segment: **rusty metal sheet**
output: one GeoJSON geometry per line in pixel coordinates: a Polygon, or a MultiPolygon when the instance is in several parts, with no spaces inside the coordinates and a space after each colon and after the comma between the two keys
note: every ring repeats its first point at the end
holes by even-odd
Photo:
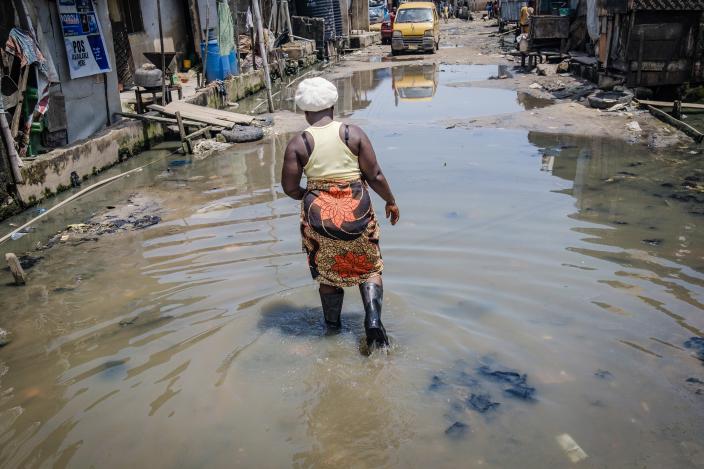
{"type": "Polygon", "coordinates": [[[518,22],[520,14],[520,10],[523,4],[526,3],[526,0],[501,0],[500,5],[500,10],[501,20],[505,22],[518,22]]]}
{"type": "Polygon", "coordinates": [[[535,15],[531,17],[531,35],[532,39],[566,39],[569,35],[569,17],[565,16],[549,15],[535,15]]]}

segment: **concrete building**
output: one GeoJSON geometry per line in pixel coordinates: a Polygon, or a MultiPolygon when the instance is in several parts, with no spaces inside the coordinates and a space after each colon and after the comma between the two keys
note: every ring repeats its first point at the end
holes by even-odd
{"type": "MultiPolygon", "coordinates": [[[[157,5],[156,0],[107,0],[109,16],[112,28],[112,37],[117,55],[116,68],[120,84],[124,87],[132,86],[132,78],[134,71],[148,61],[143,52],[160,52],[160,42],[157,5]]],[[[199,52],[200,38],[195,36],[201,31],[197,26],[198,4],[197,0],[160,0],[164,46],[165,52],[178,52],[177,61],[181,67],[185,58],[195,63],[199,52]]],[[[214,15],[216,10],[211,10],[209,14],[214,15]]],[[[211,0],[213,9],[216,0],[211,0]]]]}
{"type": "MultiPolygon", "coordinates": [[[[120,110],[120,102],[117,90],[117,77],[114,66],[115,58],[111,38],[111,26],[107,13],[107,0],[95,0],[94,3],[103,35],[108,60],[112,70],[102,73],[76,78],[72,78],[56,0],[25,0],[24,4],[32,25],[39,35],[44,37],[42,53],[53,62],[57,75],[57,81],[51,84],[49,91],[49,103],[46,118],[48,136],[46,140],[52,146],[64,145],[89,136],[111,123],[110,115],[120,110]]],[[[5,44],[11,28],[20,25],[15,23],[20,20],[12,5],[22,1],[16,0],[12,2],[3,2],[3,17],[14,19],[0,26],[0,43],[5,44]]],[[[19,69],[14,69],[7,72],[8,78],[16,83],[19,78],[19,69]]],[[[27,85],[36,88],[37,83],[34,76],[30,72],[27,85]]],[[[12,95],[3,95],[6,102],[12,103],[12,95]]],[[[8,107],[8,111],[14,110],[8,107]]]]}
{"type": "Polygon", "coordinates": [[[2,73],[2,102],[9,122],[17,121],[17,125],[12,125],[12,145],[20,141],[20,151],[28,156],[68,145],[69,151],[64,158],[54,159],[51,152],[24,163],[22,184],[18,184],[10,169],[8,139],[4,137],[0,150],[0,214],[5,216],[19,208],[17,200],[29,203],[42,198],[45,180],[53,175],[63,175],[55,187],[71,185],[69,175],[81,165],[80,178],[117,161],[118,151],[113,152],[103,143],[99,146],[81,143],[114,123],[113,114],[121,110],[111,28],[107,0],[95,0],[91,3],[48,0],[13,0],[0,3],[0,42],[4,47],[10,36],[15,38],[24,31],[34,31],[35,42],[30,34],[26,35],[33,49],[35,43],[46,62],[21,66],[18,56],[6,52],[2,73]],[[46,113],[38,116],[36,103],[48,95],[46,113]],[[87,35],[71,37],[67,31],[72,27],[84,31],[87,35]],[[100,158],[94,159],[82,157],[92,152],[100,158]],[[58,8],[74,8],[74,15],[58,8]],[[75,24],[70,24],[66,17],[75,18],[75,24]],[[95,41],[100,36],[102,40],[97,49],[95,41]],[[92,59],[98,68],[90,68],[92,59]],[[83,53],[76,53],[77,47],[83,53]]]}

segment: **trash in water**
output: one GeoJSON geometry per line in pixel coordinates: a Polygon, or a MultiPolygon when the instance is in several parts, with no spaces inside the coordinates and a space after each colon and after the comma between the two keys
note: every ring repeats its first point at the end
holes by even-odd
{"type": "Polygon", "coordinates": [[[2,347],[6,345],[11,342],[12,338],[12,334],[6,330],[1,328],[0,329],[0,347],[2,347]]]}
{"type": "Polygon", "coordinates": [[[594,373],[594,377],[595,376],[602,379],[612,379],[613,377],[612,373],[606,370],[600,369],[594,373]]]}
{"type": "Polygon", "coordinates": [[[461,370],[458,375],[457,380],[458,384],[467,387],[475,387],[479,385],[479,381],[466,372],[461,370]]]}
{"type": "Polygon", "coordinates": [[[231,144],[218,141],[214,139],[204,139],[198,141],[194,146],[193,150],[196,157],[200,159],[210,155],[214,152],[223,150],[229,148],[231,144]]]}
{"type": "Polygon", "coordinates": [[[48,209],[39,207],[35,209],[35,211],[37,214],[41,214],[47,211],[47,210],[48,209]]]}
{"type": "Polygon", "coordinates": [[[459,438],[465,435],[469,429],[468,425],[460,421],[456,421],[445,430],[445,434],[453,438],[459,438]]]}
{"type": "Polygon", "coordinates": [[[484,413],[490,410],[494,409],[500,405],[500,403],[492,401],[490,394],[474,394],[473,392],[467,401],[467,405],[471,408],[481,413],[484,413]]]}
{"type": "Polygon", "coordinates": [[[686,382],[696,384],[704,384],[704,381],[694,377],[691,377],[687,379],[686,382]]]}
{"type": "Polygon", "coordinates": [[[684,342],[684,346],[688,349],[691,349],[697,352],[696,357],[704,362],[704,338],[700,337],[693,337],[684,342]]]}
{"type": "Polygon", "coordinates": [[[445,386],[446,383],[437,375],[434,375],[431,380],[431,384],[429,386],[428,390],[433,391],[435,391],[445,386]]]}
{"type": "Polygon", "coordinates": [[[524,383],[518,383],[504,390],[505,393],[513,397],[525,400],[530,400],[535,392],[535,388],[529,386],[524,383]]]}
{"type": "MultiPolygon", "coordinates": [[[[506,397],[528,401],[532,400],[536,389],[527,383],[527,375],[513,370],[487,365],[489,358],[481,361],[478,369],[463,360],[456,360],[452,370],[432,375],[428,390],[440,393],[449,405],[449,414],[454,422],[455,418],[466,414],[467,410],[472,410],[482,414],[486,414],[498,408],[502,403],[491,398],[502,393],[506,397]]],[[[459,427],[464,423],[457,421],[445,431],[448,435],[461,432],[459,427]]]]}
{"type": "Polygon", "coordinates": [[[11,235],[11,240],[17,240],[24,236],[27,233],[20,231],[16,232],[11,235]]]}
{"type": "Polygon", "coordinates": [[[479,373],[485,376],[495,379],[495,380],[507,382],[513,384],[524,383],[526,379],[526,375],[522,375],[516,372],[512,371],[492,370],[488,365],[483,365],[478,368],[479,373]]]}
{"type": "Polygon", "coordinates": [[[581,461],[587,458],[588,456],[584,451],[575,441],[570,435],[565,433],[557,436],[556,439],[561,448],[566,452],[568,457],[572,463],[576,463],[581,461]]]}
{"type": "Polygon", "coordinates": [[[481,365],[478,370],[480,374],[493,380],[510,384],[511,386],[504,389],[504,393],[509,396],[525,400],[531,400],[536,389],[527,384],[527,375],[510,370],[493,369],[487,365],[481,365]]]}
{"type": "Polygon", "coordinates": [[[74,172],[71,172],[70,177],[71,186],[75,188],[79,187],[81,184],[81,180],[79,176],[76,171],[72,171],[74,172]]]}
{"type": "Polygon", "coordinates": [[[663,239],[643,239],[642,242],[649,245],[654,246],[658,246],[662,244],[663,243],[663,239]]]}
{"type": "Polygon", "coordinates": [[[168,165],[172,167],[179,167],[184,166],[191,163],[189,162],[191,161],[181,159],[179,160],[174,160],[169,162],[168,165]]]}
{"type": "Polygon", "coordinates": [[[640,126],[637,121],[633,121],[627,124],[626,123],[626,127],[629,131],[636,132],[641,132],[642,130],[640,126]]]}

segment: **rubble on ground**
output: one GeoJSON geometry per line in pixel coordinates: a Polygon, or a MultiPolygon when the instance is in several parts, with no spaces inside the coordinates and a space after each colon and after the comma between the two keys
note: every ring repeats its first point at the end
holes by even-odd
{"type": "Polygon", "coordinates": [[[47,249],[59,243],[68,243],[74,245],[89,241],[96,241],[100,236],[129,231],[141,230],[157,224],[161,221],[161,206],[155,199],[133,193],[128,199],[126,204],[117,207],[111,206],[91,217],[83,223],[70,224],[63,230],[52,236],[46,244],[39,249],[47,249]]]}

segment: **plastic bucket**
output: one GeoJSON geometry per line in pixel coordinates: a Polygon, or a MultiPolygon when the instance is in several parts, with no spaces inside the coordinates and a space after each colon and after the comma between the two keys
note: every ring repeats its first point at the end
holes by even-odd
{"type": "MultiPolygon", "coordinates": [[[[213,40],[208,42],[207,61],[205,73],[208,81],[217,80],[222,80],[225,76],[223,71],[222,62],[219,51],[219,45],[217,41],[213,40]]],[[[206,53],[205,48],[205,43],[201,41],[201,52],[204,62],[206,53]]]]}

